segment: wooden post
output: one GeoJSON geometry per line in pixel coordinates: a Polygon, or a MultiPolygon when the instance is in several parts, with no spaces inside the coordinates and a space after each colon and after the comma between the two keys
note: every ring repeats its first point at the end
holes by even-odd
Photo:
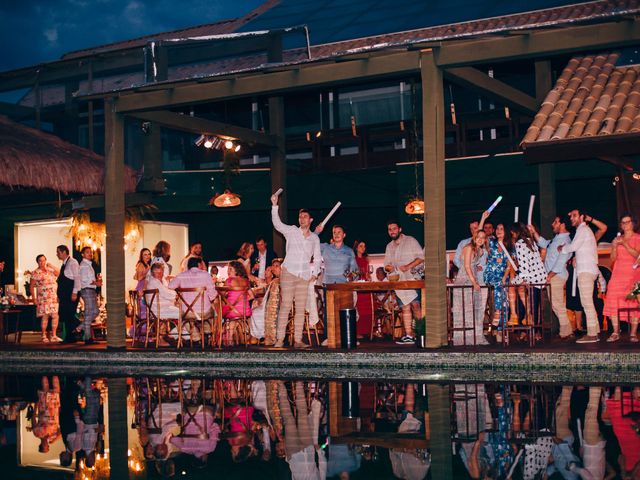
{"type": "MultiPolygon", "coordinates": [[[[540,223],[539,227],[543,236],[550,239],[552,235],[551,225],[556,215],[556,185],[555,164],[551,163],[546,163],[538,165],[538,185],[540,201],[540,223]]],[[[550,61],[535,61],[536,98],[539,104],[541,104],[552,87],[551,68],[550,61]]]]}
{"type": "MultiPolygon", "coordinates": [[[[287,223],[287,200],[288,196],[287,187],[286,159],[285,144],[284,117],[284,101],[282,96],[269,97],[269,129],[271,134],[277,136],[277,146],[271,149],[271,189],[272,193],[282,187],[284,190],[280,197],[279,209],[280,217],[283,222],[287,223]]],[[[279,255],[284,256],[285,248],[284,237],[273,229],[273,249],[279,255]]],[[[268,197],[265,201],[269,201],[268,197]]]]}
{"type": "Polygon", "coordinates": [[[141,191],[159,193],[163,193],[165,189],[165,185],[162,175],[162,152],[161,125],[154,122],[143,122],[142,123],[147,125],[143,138],[143,155],[144,175],[142,179],[140,187],[141,191]]]}
{"type": "Polygon", "coordinates": [[[427,391],[429,406],[429,444],[431,456],[431,478],[453,478],[453,463],[451,441],[451,416],[449,392],[449,385],[429,384],[427,387],[427,391]]]}
{"type": "Polygon", "coordinates": [[[128,463],[128,433],[127,410],[127,387],[126,378],[108,378],[108,409],[109,431],[109,454],[110,478],[118,478],[125,479],[129,478],[128,463]]]}
{"type": "Polygon", "coordinates": [[[107,309],[108,315],[107,348],[122,349],[126,348],[125,303],[125,263],[123,246],[125,213],[124,167],[124,121],[121,115],[115,112],[116,99],[106,99],[105,104],[105,205],[106,251],[107,309]]]}
{"type": "Polygon", "coordinates": [[[447,344],[446,273],[445,170],[444,141],[445,130],[444,123],[444,103],[442,70],[436,65],[433,50],[424,50],[421,55],[422,107],[423,131],[423,166],[425,213],[424,222],[425,256],[426,323],[426,340],[428,348],[437,348],[447,344]]]}
{"type": "MultiPolygon", "coordinates": [[[[88,149],[94,151],[94,105],[93,100],[89,100],[87,106],[87,117],[88,139],[88,149]]],[[[88,92],[93,94],[93,63],[89,63],[88,68],[88,92]]]]}

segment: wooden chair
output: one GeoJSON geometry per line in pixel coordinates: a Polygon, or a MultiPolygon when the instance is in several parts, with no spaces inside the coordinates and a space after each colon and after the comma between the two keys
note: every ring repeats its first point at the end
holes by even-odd
{"type": "Polygon", "coordinates": [[[134,345],[139,341],[143,343],[140,339],[145,336],[150,327],[148,317],[142,313],[144,310],[141,305],[142,297],[137,290],[129,290],[129,301],[132,311],[132,342],[134,345]]]}
{"type": "Polygon", "coordinates": [[[167,331],[169,333],[171,324],[173,324],[178,330],[179,343],[181,338],[182,333],[180,329],[180,322],[178,318],[163,318],[161,313],[158,289],[143,290],[143,297],[145,301],[147,321],[147,331],[145,337],[145,348],[147,348],[151,330],[154,330],[156,349],[159,345],[160,333],[160,327],[165,323],[167,331]]]}
{"type": "Polygon", "coordinates": [[[218,288],[219,300],[219,315],[222,321],[222,327],[219,332],[219,338],[218,345],[222,346],[222,339],[223,329],[227,331],[227,336],[232,335],[230,331],[230,325],[231,321],[237,322],[240,328],[242,336],[242,341],[247,347],[249,342],[250,330],[248,312],[245,307],[249,296],[250,287],[238,287],[226,286],[218,288]],[[234,301],[229,302],[229,292],[243,292],[234,301]],[[226,306],[230,310],[226,315],[223,313],[226,306]],[[233,312],[236,314],[231,317],[228,314],[233,312]]]}
{"type": "MultiPolygon", "coordinates": [[[[179,331],[182,332],[182,327],[189,324],[190,342],[191,347],[193,347],[193,334],[194,326],[199,329],[202,349],[205,347],[205,325],[210,324],[212,335],[214,328],[214,320],[215,313],[206,295],[206,287],[195,287],[193,288],[177,288],[176,291],[179,308],[179,331]],[[189,302],[184,296],[186,294],[195,294],[193,300],[189,302]]],[[[182,333],[179,336],[177,347],[182,347],[182,333]]]]}
{"type": "Polygon", "coordinates": [[[209,439],[209,434],[207,427],[206,415],[210,415],[215,419],[216,411],[216,406],[207,404],[205,395],[206,387],[205,379],[198,379],[194,378],[190,381],[201,380],[196,396],[189,401],[184,392],[188,390],[183,379],[179,379],[179,395],[181,407],[181,414],[179,420],[180,430],[179,437],[190,438],[209,439]],[[187,433],[187,426],[194,425],[197,429],[197,433],[187,433]]]}

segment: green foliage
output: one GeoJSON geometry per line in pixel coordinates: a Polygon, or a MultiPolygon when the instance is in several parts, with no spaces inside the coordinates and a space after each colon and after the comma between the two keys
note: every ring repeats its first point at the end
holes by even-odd
{"type": "Polygon", "coordinates": [[[415,320],[415,325],[414,329],[417,336],[424,335],[426,334],[426,316],[415,320]]]}

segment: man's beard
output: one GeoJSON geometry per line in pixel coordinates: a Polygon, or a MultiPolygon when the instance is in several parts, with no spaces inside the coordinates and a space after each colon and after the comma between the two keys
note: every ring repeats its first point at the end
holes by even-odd
{"type": "Polygon", "coordinates": [[[399,233],[395,235],[389,235],[391,239],[392,240],[394,241],[398,239],[400,235],[400,233],[399,233]]]}

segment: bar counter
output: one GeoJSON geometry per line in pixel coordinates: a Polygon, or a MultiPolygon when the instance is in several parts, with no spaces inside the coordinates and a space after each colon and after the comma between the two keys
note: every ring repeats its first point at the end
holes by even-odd
{"type": "Polygon", "coordinates": [[[330,348],[339,348],[341,344],[340,337],[340,319],[339,312],[341,309],[354,308],[353,292],[376,292],[394,290],[405,290],[409,289],[421,291],[421,315],[426,317],[425,292],[425,282],[421,280],[404,280],[406,281],[362,282],[354,282],[331,284],[325,285],[326,297],[327,337],[327,346],[330,348]]]}

